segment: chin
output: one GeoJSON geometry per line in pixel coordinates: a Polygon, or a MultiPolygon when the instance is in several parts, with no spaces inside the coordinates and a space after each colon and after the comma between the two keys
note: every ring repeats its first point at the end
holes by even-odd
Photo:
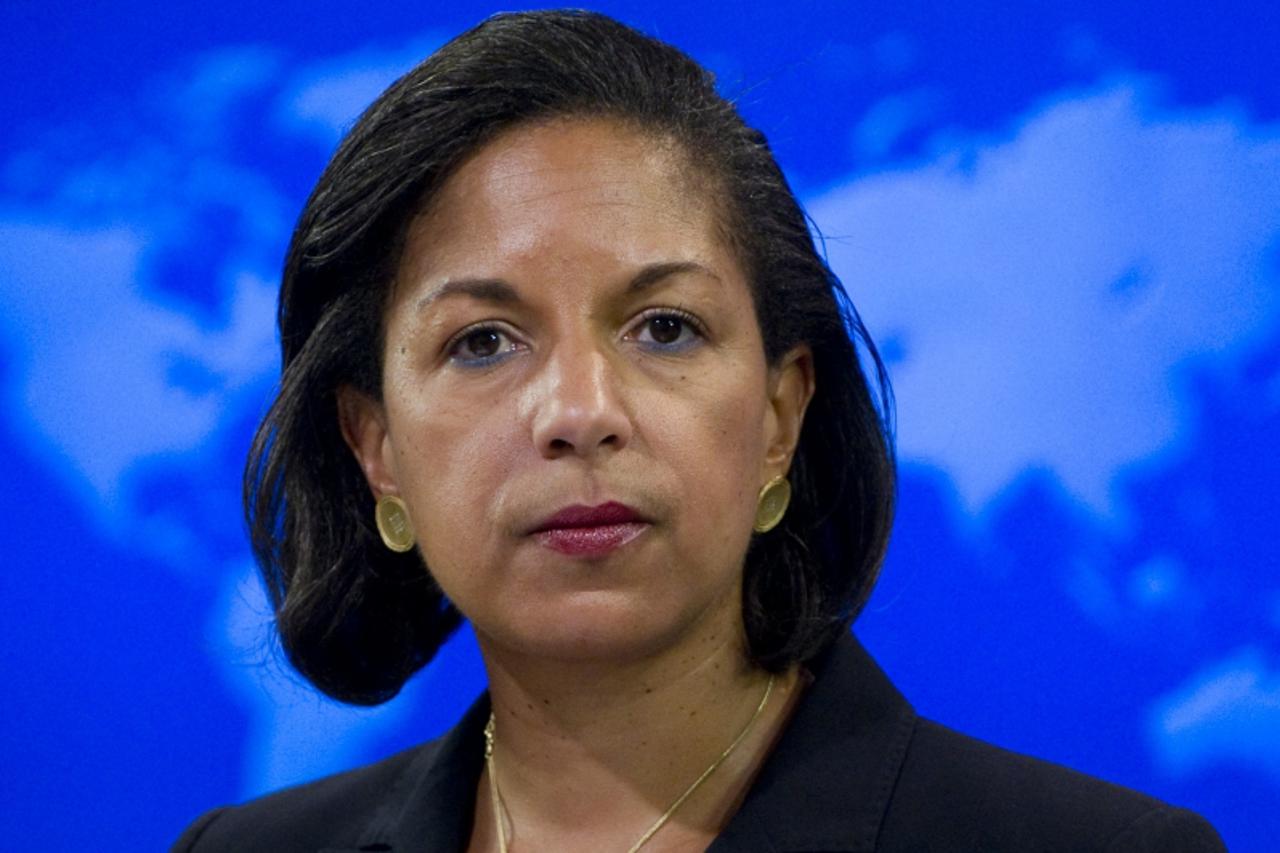
{"type": "Polygon", "coordinates": [[[637,602],[632,598],[614,593],[579,593],[568,601],[562,600],[552,604],[530,604],[521,620],[504,631],[489,634],[495,641],[524,655],[551,661],[580,664],[629,664],[651,659],[698,641],[701,634],[714,635],[720,619],[708,618],[717,608],[704,606],[693,613],[679,611],[672,603],[637,602]]]}

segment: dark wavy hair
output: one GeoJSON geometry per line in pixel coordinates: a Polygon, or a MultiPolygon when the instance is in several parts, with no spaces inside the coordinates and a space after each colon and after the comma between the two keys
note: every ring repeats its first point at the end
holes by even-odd
{"type": "Polygon", "coordinates": [[[244,498],[251,543],[273,604],[279,636],[292,665],[321,690],[340,701],[372,705],[389,699],[428,661],[462,620],[414,553],[396,554],[383,547],[373,524],[375,501],[340,431],[335,391],[345,383],[381,400],[383,313],[411,222],[461,163],[498,134],[523,123],[559,118],[607,118],[663,141],[674,141],[718,207],[718,224],[748,276],[769,364],[803,342],[813,351],[816,385],[789,475],[795,495],[784,521],[771,532],[753,537],[745,562],[742,602],[748,652],[754,663],[773,672],[813,657],[849,626],[871,592],[887,545],[895,496],[890,391],[882,362],[843,288],[816,249],[807,220],[761,133],[747,126],[732,103],[717,94],[712,75],[679,50],[601,15],[576,10],[497,15],[449,42],[384,92],[355,123],[328,164],[301,213],[287,255],[277,311],[284,363],[279,393],[255,435],[245,471],[244,498]],[[859,342],[871,369],[867,375],[859,364],[859,342]]]}

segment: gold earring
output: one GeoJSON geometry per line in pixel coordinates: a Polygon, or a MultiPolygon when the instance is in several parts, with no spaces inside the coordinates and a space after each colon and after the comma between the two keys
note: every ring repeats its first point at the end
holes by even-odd
{"type": "Polygon", "coordinates": [[[766,533],[778,525],[784,516],[791,498],[791,487],[785,476],[777,476],[764,485],[759,492],[755,521],[753,529],[758,533],[766,533]]]}
{"type": "Polygon", "coordinates": [[[383,495],[377,501],[375,513],[376,526],[384,545],[390,550],[400,553],[408,552],[414,547],[415,539],[406,505],[399,497],[392,495],[383,495]]]}

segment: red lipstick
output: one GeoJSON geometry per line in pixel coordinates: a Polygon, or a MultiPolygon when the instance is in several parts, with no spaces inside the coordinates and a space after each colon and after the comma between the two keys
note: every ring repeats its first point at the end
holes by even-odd
{"type": "Polygon", "coordinates": [[[614,501],[593,507],[576,505],[564,508],[540,523],[533,529],[532,534],[539,543],[556,551],[570,556],[602,557],[633,540],[649,526],[648,520],[626,505],[614,501]]]}

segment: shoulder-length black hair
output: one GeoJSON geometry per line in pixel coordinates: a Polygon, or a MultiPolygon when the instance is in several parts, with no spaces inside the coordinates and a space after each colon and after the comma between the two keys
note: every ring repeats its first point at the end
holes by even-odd
{"type": "Polygon", "coordinates": [[[577,10],[498,15],[449,42],[383,93],[354,124],[320,178],[298,221],[287,255],[279,301],[283,372],[278,396],[255,435],[245,472],[245,506],[252,546],[274,606],[280,639],[293,666],[325,693],[343,701],[372,705],[393,697],[411,675],[427,663],[461,620],[415,554],[387,551],[374,529],[371,491],[340,433],[335,390],[347,383],[380,400],[383,312],[412,217],[426,206],[459,163],[499,133],[525,122],[563,117],[612,118],[660,140],[676,142],[714,197],[722,228],[748,278],[769,364],[803,342],[813,351],[816,385],[790,472],[794,498],[781,526],[754,537],[746,558],[743,599],[748,653],[759,666],[776,671],[814,656],[851,623],[873,587],[889,538],[895,490],[888,382],[876,350],[839,282],[816,250],[805,216],[760,132],[747,126],[733,105],[716,93],[713,76],[681,51],[601,15],[577,10]],[[869,379],[860,366],[856,343],[861,341],[871,367],[869,379]]]}

